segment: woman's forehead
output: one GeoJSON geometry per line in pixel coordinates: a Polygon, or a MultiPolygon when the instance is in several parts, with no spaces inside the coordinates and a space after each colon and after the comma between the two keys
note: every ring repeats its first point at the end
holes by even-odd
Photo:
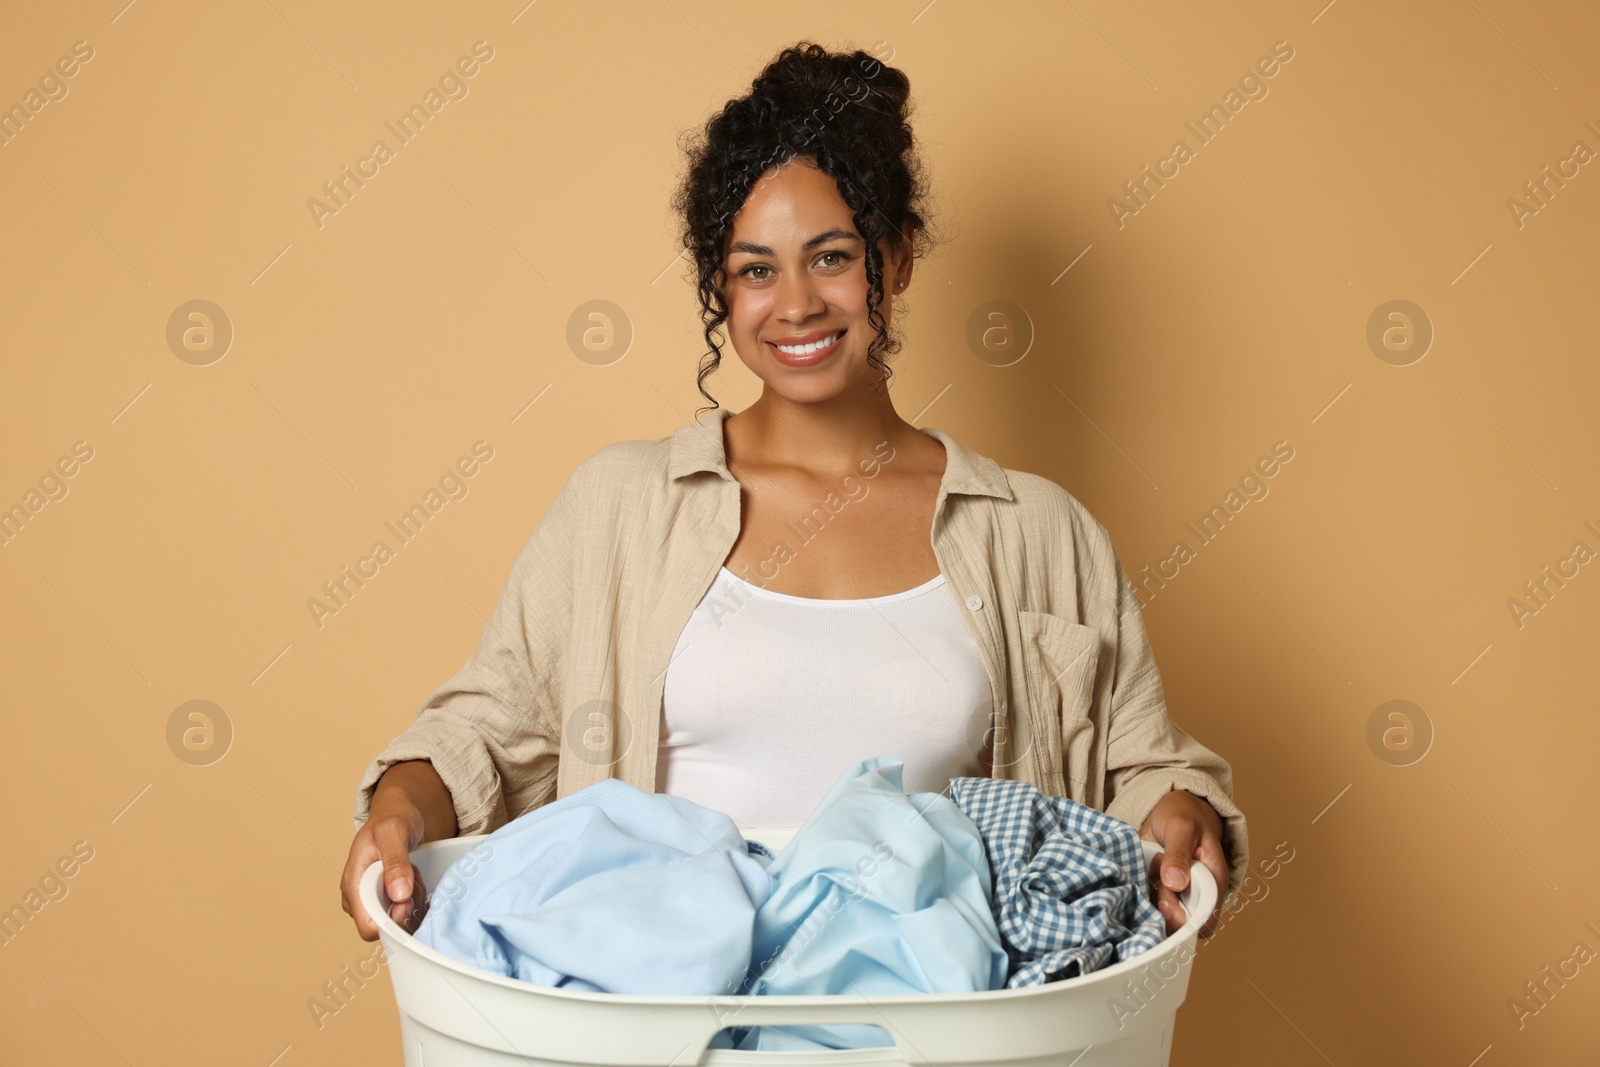
{"type": "Polygon", "coordinates": [[[778,243],[796,245],[828,231],[836,230],[859,237],[853,222],[853,213],[839,194],[835,179],[810,164],[795,162],[764,175],[753,185],[733,223],[729,239],[769,246],[778,243]]]}

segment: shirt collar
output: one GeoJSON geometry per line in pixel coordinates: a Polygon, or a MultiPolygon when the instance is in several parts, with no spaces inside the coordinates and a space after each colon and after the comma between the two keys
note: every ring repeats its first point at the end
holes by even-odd
{"type": "MultiPolygon", "coordinates": [[[[702,418],[679,427],[671,436],[668,475],[673,480],[698,471],[710,471],[729,481],[736,481],[726,467],[722,422],[734,413],[726,408],[717,408],[702,418]]],[[[1008,500],[1014,499],[1002,467],[993,460],[974,451],[942,429],[925,426],[922,431],[940,441],[946,448],[947,463],[941,484],[941,492],[993,496],[1008,500]]]]}

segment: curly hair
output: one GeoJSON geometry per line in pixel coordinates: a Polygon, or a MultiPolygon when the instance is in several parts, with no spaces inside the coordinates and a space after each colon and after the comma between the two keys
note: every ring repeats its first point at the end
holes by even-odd
{"type": "Polygon", "coordinates": [[[754,80],[748,93],[730,101],[698,131],[691,131],[682,147],[688,159],[687,172],[671,203],[682,222],[682,242],[694,261],[707,351],[701,358],[696,384],[712,406],[696,410],[696,417],[720,406],[705,388],[705,379],[721,365],[722,351],[713,334],[728,318],[727,302],[718,281],[734,219],[756,181],[770,170],[802,157],[833,178],[866,245],[864,264],[868,281],[868,319],[876,333],[868,348],[868,363],[882,374],[875,387],[885,386],[892,372],[878,354],[899,352],[901,339],[888,330],[880,309],[884,297],[881,240],[898,254],[905,243],[903,226],[911,225],[913,256],[927,252],[926,186],[908,118],[909,78],[865,51],[831,52],[818,44],[802,41],[781,51],[754,80]]]}

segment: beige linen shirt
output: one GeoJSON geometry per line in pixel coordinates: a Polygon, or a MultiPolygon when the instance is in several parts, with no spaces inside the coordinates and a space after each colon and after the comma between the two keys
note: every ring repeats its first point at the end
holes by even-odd
{"type": "MultiPolygon", "coordinates": [[[[741,486],[726,467],[722,407],[662,438],[611,443],[578,465],[522,548],[485,630],[462,668],[424,700],[414,720],[367,767],[358,789],[353,822],[364,824],[377,780],[394,762],[429,759],[451,794],[461,835],[491,831],[522,813],[611,776],[653,793],[667,663],[694,609],[710,588],[741,530],[741,486]]],[[[987,775],[1032,782],[1048,794],[1069,797],[1139,827],[1162,795],[1177,787],[1203,797],[1222,815],[1231,868],[1224,906],[1230,906],[1249,864],[1246,820],[1233,801],[1230,765],[1172,723],[1134,591],[1106,531],[1070,493],[1042,476],[1001,467],[938,428],[925,428],[947,451],[930,534],[935,556],[980,651],[991,685],[988,729],[969,738],[987,775]]],[[[836,495],[817,507],[820,522],[847,503],[836,495]]]]}

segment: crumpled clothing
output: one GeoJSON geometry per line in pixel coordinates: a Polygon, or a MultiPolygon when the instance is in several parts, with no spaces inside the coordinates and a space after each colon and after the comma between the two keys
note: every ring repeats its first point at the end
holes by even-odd
{"type": "Polygon", "coordinates": [[[773,891],[770,849],[744,839],[732,818],[676,796],[648,793],[612,777],[540,807],[499,828],[453,864],[429,895],[429,909],[415,936],[420,942],[486,971],[532,983],[589,992],[712,995],[737,987],[748,973],[756,910],[773,891]]]}
{"type": "Polygon", "coordinates": [[[1165,938],[1165,920],[1149,895],[1146,865],[1136,827],[1068,798],[1046,795],[1032,783],[979,777],[952,778],[949,799],[975,823],[983,837],[993,878],[992,891],[995,913],[1011,967],[1005,988],[1020,988],[1081,975],[1132,958],[1160,944],[1165,938]]]}
{"type": "MultiPolygon", "coordinates": [[[[754,958],[742,993],[753,995],[833,994],[857,997],[914,993],[963,993],[1001,988],[1009,965],[991,903],[989,864],[977,825],[950,800],[936,792],[904,793],[902,761],[879,756],[850,765],[768,867],[775,888],[755,913],[754,958]]],[[[781,1051],[892,1046],[881,1028],[861,1023],[822,1026],[754,1027],[734,1038],[733,1048],[781,1051]]]]}

